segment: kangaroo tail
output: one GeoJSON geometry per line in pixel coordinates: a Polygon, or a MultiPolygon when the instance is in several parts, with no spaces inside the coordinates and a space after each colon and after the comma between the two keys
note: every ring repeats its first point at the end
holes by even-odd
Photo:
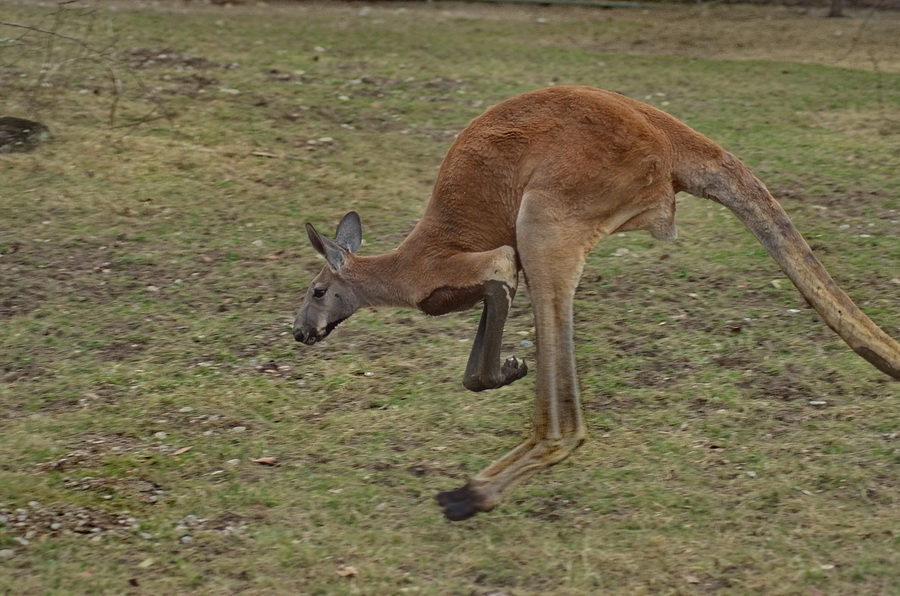
{"type": "Polygon", "coordinates": [[[700,197],[711,199],[730,209],[769,252],[808,302],[831,328],[855,351],[881,371],[900,381],[900,345],[866,316],[832,278],[795,227],[783,209],[764,186],[739,160],[705,138],[696,155],[707,156],[702,165],[685,168],[676,174],[678,188],[700,197]]]}

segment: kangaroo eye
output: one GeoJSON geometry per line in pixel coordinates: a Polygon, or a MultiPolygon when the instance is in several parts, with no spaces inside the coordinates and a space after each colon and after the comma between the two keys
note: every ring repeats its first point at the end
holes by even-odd
{"type": "Polygon", "coordinates": [[[317,288],[316,290],[315,288],[313,294],[315,298],[320,298],[324,297],[328,289],[324,288],[317,288]]]}

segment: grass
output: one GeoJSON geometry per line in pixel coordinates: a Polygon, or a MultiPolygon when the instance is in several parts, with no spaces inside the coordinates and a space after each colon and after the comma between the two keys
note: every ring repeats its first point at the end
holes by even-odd
{"type": "MultiPolygon", "coordinates": [[[[7,551],[0,591],[18,594],[192,593],[391,594],[765,593],[890,594],[900,589],[897,554],[897,386],[855,355],[821,323],[749,234],[720,206],[686,197],[679,204],[679,241],[662,244],[641,233],[611,237],[592,252],[576,302],[577,357],[591,439],[576,455],[513,493],[496,511],[457,525],[444,521],[432,500],[513,446],[528,427],[534,376],[490,394],[467,394],[459,384],[479,312],[430,319],[405,310],[358,313],[321,346],[297,346],[288,331],[304,289],[321,264],[305,240],[304,221],[328,231],[350,208],[361,212],[368,255],[395,248],[420,215],[441,158],[457,132],[488,106],[521,91],[561,83],[592,84],[646,100],[682,118],[744,159],[770,186],[838,281],[887,332],[900,337],[896,279],[900,261],[897,134],[900,75],[892,62],[864,71],[755,55],[749,61],[696,46],[691,9],[632,12],[456,5],[374,4],[366,17],[355,4],[219,8],[125,3],[117,10],[65,13],[63,33],[89,36],[95,47],[114,44],[109,56],[124,82],[116,128],[108,124],[111,91],[96,64],[60,41],[49,61],[68,65],[34,88],[47,46],[13,45],[0,49],[3,113],[39,116],[56,138],[34,153],[0,155],[0,408],[0,550],[7,551]],[[638,41],[668,22],[667,47],[638,41]],[[277,457],[278,467],[252,461],[277,457]]],[[[733,25],[781,40],[788,25],[814,37],[818,20],[730,7],[703,13],[712,34],[733,25]]],[[[530,306],[523,292],[507,324],[505,349],[534,364],[530,306]]],[[[49,26],[48,7],[3,1],[4,20],[49,26]]],[[[898,30],[888,14],[872,31],[898,30]]]]}

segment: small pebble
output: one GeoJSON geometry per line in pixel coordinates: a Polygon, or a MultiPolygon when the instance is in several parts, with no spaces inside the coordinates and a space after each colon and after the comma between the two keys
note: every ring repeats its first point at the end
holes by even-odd
{"type": "Polygon", "coordinates": [[[0,559],[9,559],[14,557],[15,555],[15,551],[11,549],[0,549],[0,559]]]}
{"type": "Polygon", "coordinates": [[[185,543],[189,543],[193,541],[193,539],[191,536],[187,535],[185,536],[183,536],[180,540],[180,542],[185,543]]]}

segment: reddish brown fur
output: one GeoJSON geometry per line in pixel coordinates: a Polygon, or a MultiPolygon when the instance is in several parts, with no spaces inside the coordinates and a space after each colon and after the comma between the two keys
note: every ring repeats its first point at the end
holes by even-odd
{"type": "MultiPolygon", "coordinates": [[[[314,288],[334,287],[344,293],[345,301],[317,307],[311,290],[294,326],[298,340],[311,343],[322,336],[331,316],[343,315],[349,295],[356,305],[409,305],[434,315],[467,307],[483,299],[485,307],[463,383],[473,390],[496,388],[520,378],[527,369],[513,359],[499,365],[499,347],[509,302],[516,291],[519,269],[525,273],[534,306],[539,374],[532,437],[458,489],[438,496],[448,518],[462,519],[494,507],[509,488],[569,455],[584,439],[574,358],[572,302],[585,257],[598,241],[613,232],[646,230],[661,240],[675,237],[675,193],[681,190],[722,203],[736,214],[768,250],[826,322],[862,356],[893,377],[900,378],[900,346],[868,319],[833,281],[768,190],[739,160],[710,140],[660,110],[617,94],[585,87],[554,87],[517,96],[489,109],[458,136],[442,164],[430,202],[420,222],[395,252],[375,257],[361,257],[332,248],[330,265],[314,281],[314,288]]],[[[346,227],[338,236],[353,238],[346,227]]],[[[327,241],[311,237],[320,246],[327,241]]]]}

